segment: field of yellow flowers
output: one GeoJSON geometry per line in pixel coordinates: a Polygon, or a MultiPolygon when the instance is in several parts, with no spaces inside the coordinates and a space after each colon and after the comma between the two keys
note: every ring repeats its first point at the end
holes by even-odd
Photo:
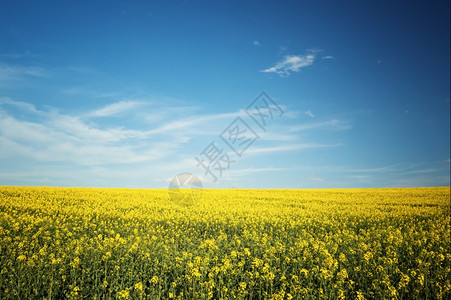
{"type": "Polygon", "coordinates": [[[204,190],[202,198],[192,205],[182,206],[170,201],[167,190],[22,187],[0,187],[0,299],[222,299],[448,299],[450,295],[450,188],[306,190],[204,190]]]}

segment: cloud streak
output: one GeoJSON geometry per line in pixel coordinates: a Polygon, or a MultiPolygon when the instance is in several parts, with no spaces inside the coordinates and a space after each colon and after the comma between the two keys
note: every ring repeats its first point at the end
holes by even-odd
{"type": "Polygon", "coordinates": [[[333,119],[333,120],[318,122],[292,126],[289,128],[289,132],[296,132],[309,130],[323,128],[334,130],[346,130],[352,128],[351,124],[349,122],[345,121],[337,120],[333,119]]]}
{"type": "Polygon", "coordinates": [[[274,66],[260,71],[266,73],[275,73],[282,77],[288,77],[291,73],[295,72],[299,72],[303,68],[304,68],[313,64],[315,59],[315,54],[311,53],[306,55],[288,55],[286,56],[274,66]]]}
{"type": "Polygon", "coordinates": [[[313,118],[316,116],[309,110],[305,112],[306,115],[312,118],[313,118]]]}
{"type": "Polygon", "coordinates": [[[0,83],[5,81],[20,80],[29,77],[47,77],[49,74],[48,70],[40,67],[30,66],[25,67],[23,66],[19,66],[3,64],[0,64],[0,83]]]}
{"type": "Polygon", "coordinates": [[[344,145],[342,143],[330,144],[308,143],[298,143],[296,144],[291,144],[278,146],[264,147],[253,147],[246,150],[245,154],[273,153],[292,151],[296,151],[310,149],[322,148],[339,147],[344,145]]]}
{"type": "Polygon", "coordinates": [[[141,106],[145,105],[145,102],[141,101],[121,101],[119,102],[113,103],[103,107],[88,114],[89,117],[107,117],[115,115],[131,110],[133,110],[141,106]]]}

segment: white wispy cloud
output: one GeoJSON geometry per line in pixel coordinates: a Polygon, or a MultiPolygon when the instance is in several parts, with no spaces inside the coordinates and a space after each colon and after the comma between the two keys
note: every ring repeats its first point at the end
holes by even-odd
{"type": "Polygon", "coordinates": [[[144,119],[148,124],[152,124],[161,123],[170,120],[175,119],[179,119],[183,117],[195,115],[201,110],[200,107],[192,106],[186,106],[164,107],[160,107],[156,106],[158,107],[153,107],[146,111],[142,113],[140,117],[144,119]]]}
{"type": "Polygon", "coordinates": [[[3,98],[0,103],[4,109],[0,110],[0,158],[22,156],[27,159],[45,162],[53,162],[58,161],[75,163],[84,165],[103,164],[115,164],[141,162],[158,160],[171,154],[183,144],[189,141],[188,137],[170,135],[157,140],[148,138],[153,134],[148,131],[117,128],[103,127],[91,122],[86,122],[80,117],[61,113],[57,111],[48,111],[37,109],[34,105],[3,98]],[[39,116],[39,121],[23,120],[11,115],[3,105],[10,104],[39,116]]]}
{"type": "Polygon", "coordinates": [[[262,70],[259,72],[270,73],[275,73],[283,77],[287,77],[293,72],[298,72],[302,69],[313,64],[315,59],[315,53],[311,53],[306,55],[288,55],[284,57],[282,61],[278,62],[275,66],[262,70]]]}
{"type": "Polygon", "coordinates": [[[235,177],[236,176],[245,176],[251,174],[259,173],[274,172],[286,171],[287,170],[286,168],[274,167],[263,167],[261,168],[248,168],[233,170],[235,169],[228,170],[226,175],[229,176],[235,177]]]}
{"type": "Polygon", "coordinates": [[[387,166],[365,167],[357,167],[353,168],[345,167],[344,166],[336,168],[337,171],[344,173],[349,173],[355,176],[368,176],[381,173],[390,174],[402,177],[407,177],[404,175],[409,175],[428,174],[437,173],[443,171],[443,168],[439,168],[437,165],[434,167],[430,167],[433,166],[429,164],[409,163],[397,163],[399,164],[385,165],[387,166]]]}
{"type": "Polygon", "coordinates": [[[19,80],[23,79],[27,77],[45,77],[49,76],[49,71],[41,67],[33,66],[21,66],[4,64],[0,64],[0,82],[4,81],[19,80]]]}
{"type": "Polygon", "coordinates": [[[380,187],[397,187],[401,186],[408,187],[435,186],[444,186],[449,185],[449,167],[440,166],[435,162],[429,162],[427,163],[400,163],[383,166],[352,168],[342,166],[334,169],[336,172],[341,173],[347,178],[356,179],[371,186],[380,187]]]}
{"type": "Polygon", "coordinates": [[[297,143],[295,144],[290,144],[277,146],[263,147],[254,147],[250,148],[245,151],[245,155],[251,154],[266,153],[272,153],[303,150],[307,149],[322,148],[339,147],[344,145],[341,143],[331,144],[309,143],[297,143]]]}
{"type": "Polygon", "coordinates": [[[254,42],[253,40],[253,45],[257,46],[261,46],[261,43],[259,41],[255,40],[254,42]]]}
{"type": "Polygon", "coordinates": [[[116,115],[127,111],[136,109],[137,108],[146,104],[145,102],[141,101],[121,101],[119,102],[113,103],[105,106],[97,110],[93,111],[88,114],[89,117],[104,117],[116,115]]]}
{"type": "MultiPolygon", "coordinates": [[[[186,132],[193,129],[197,128],[201,129],[208,134],[212,134],[209,132],[202,126],[210,124],[214,121],[225,120],[229,119],[231,121],[238,116],[240,112],[233,112],[231,113],[210,114],[204,115],[199,115],[173,121],[164,124],[150,131],[152,134],[178,131],[182,131],[186,132]]],[[[216,134],[217,132],[212,133],[216,134]]]]}
{"type": "Polygon", "coordinates": [[[70,71],[81,73],[90,74],[95,74],[99,72],[95,69],[91,67],[79,65],[71,65],[73,66],[68,66],[66,69],[70,71]]]}
{"type": "Polygon", "coordinates": [[[311,177],[310,180],[321,183],[325,183],[327,181],[323,179],[318,177],[311,177]]]}
{"type": "Polygon", "coordinates": [[[280,128],[275,128],[270,132],[266,132],[261,134],[260,137],[262,141],[275,141],[282,142],[293,141],[297,139],[298,137],[294,134],[290,134],[280,133],[284,130],[279,127],[280,128]]]}
{"type": "Polygon", "coordinates": [[[326,60],[329,59],[334,59],[334,57],[329,55],[325,56],[324,56],[321,58],[326,60]]]}
{"type": "Polygon", "coordinates": [[[389,172],[398,171],[400,170],[400,166],[396,165],[391,165],[389,166],[378,167],[372,168],[345,168],[341,169],[342,172],[357,173],[370,173],[389,172]]]}
{"type": "Polygon", "coordinates": [[[428,168],[426,169],[422,169],[412,170],[399,173],[405,175],[423,174],[434,173],[439,171],[439,169],[435,168],[428,168]]]}
{"type": "MultiPolygon", "coordinates": [[[[220,179],[220,181],[225,181],[228,185],[232,184],[231,188],[240,188],[241,185],[247,183],[251,184],[255,180],[255,176],[258,176],[262,174],[266,174],[275,172],[279,172],[296,171],[296,168],[276,167],[268,166],[270,167],[250,167],[238,169],[231,169],[224,171],[223,175],[220,179]]],[[[210,177],[200,176],[201,180],[207,185],[215,186],[220,182],[213,182],[210,177]]]]}
{"type": "Polygon", "coordinates": [[[4,53],[0,53],[0,57],[12,58],[16,59],[25,58],[35,57],[38,55],[33,54],[31,51],[27,50],[23,52],[14,52],[4,53]]]}
{"type": "Polygon", "coordinates": [[[311,110],[309,110],[305,112],[306,115],[312,118],[314,118],[315,117],[313,113],[312,114],[311,110]]]}
{"type": "Polygon", "coordinates": [[[35,106],[32,104],[26,102],[20,101],[14,101],[7,97],[3,97],[1,98],[0,99],[0,105],[9,105],[14,106],[18,108],[22,109],[35,114],[41,114],[41,111],[37,110],[35,106]]]}
{"type": "Polygon", "coordinates": [[[346,121],[338,120],[333,119],[333,120],[318,122],[299,125],[291,126],[293,127],[289,128],[289,132],[295,132],[308,130],[322,128],[326,128],[336,130],[346,130],[352,128],[351,124],[350,123],[346,121]]]}

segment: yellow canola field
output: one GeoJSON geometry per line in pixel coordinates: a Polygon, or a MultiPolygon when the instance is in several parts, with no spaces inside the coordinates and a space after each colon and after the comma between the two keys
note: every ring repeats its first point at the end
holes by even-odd
{"type": "Polygon", "coordinates": [[[450,188],[299,190],[204,190],[201,198],[192,206],[180,206],[169,200],[167,190],[22,187],[0,187],[0,299],[294,299],[450,299],[450,188]]]}

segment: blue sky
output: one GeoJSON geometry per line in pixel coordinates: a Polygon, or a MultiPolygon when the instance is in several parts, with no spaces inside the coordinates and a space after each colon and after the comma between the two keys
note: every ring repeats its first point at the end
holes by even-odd
{"type": "MultiPolygon", "coordinates": [[[[173,176],[184,172],[195,173],[207,188],[330,188],[448,186],[450,181],[450,1],[432,1],[247,1],[11,1],[3,3],[0,14],[0,185],[166,188],[173,176]],[[256,137],[239,157],[226,142],[235,128],[256,137]],[[254,100],[260,110],[267,110],[263,129],[245,111],[254,100]],[[257,98],[264,90],[270,98],[257,98]],[[208,170],[197,162],[203,161],[208,170]]],[[[251,115],[259,112],[253,105],[248,110],[251,115]]],[[[234,139],[246,145],[247,138],[234,139]]]]}

